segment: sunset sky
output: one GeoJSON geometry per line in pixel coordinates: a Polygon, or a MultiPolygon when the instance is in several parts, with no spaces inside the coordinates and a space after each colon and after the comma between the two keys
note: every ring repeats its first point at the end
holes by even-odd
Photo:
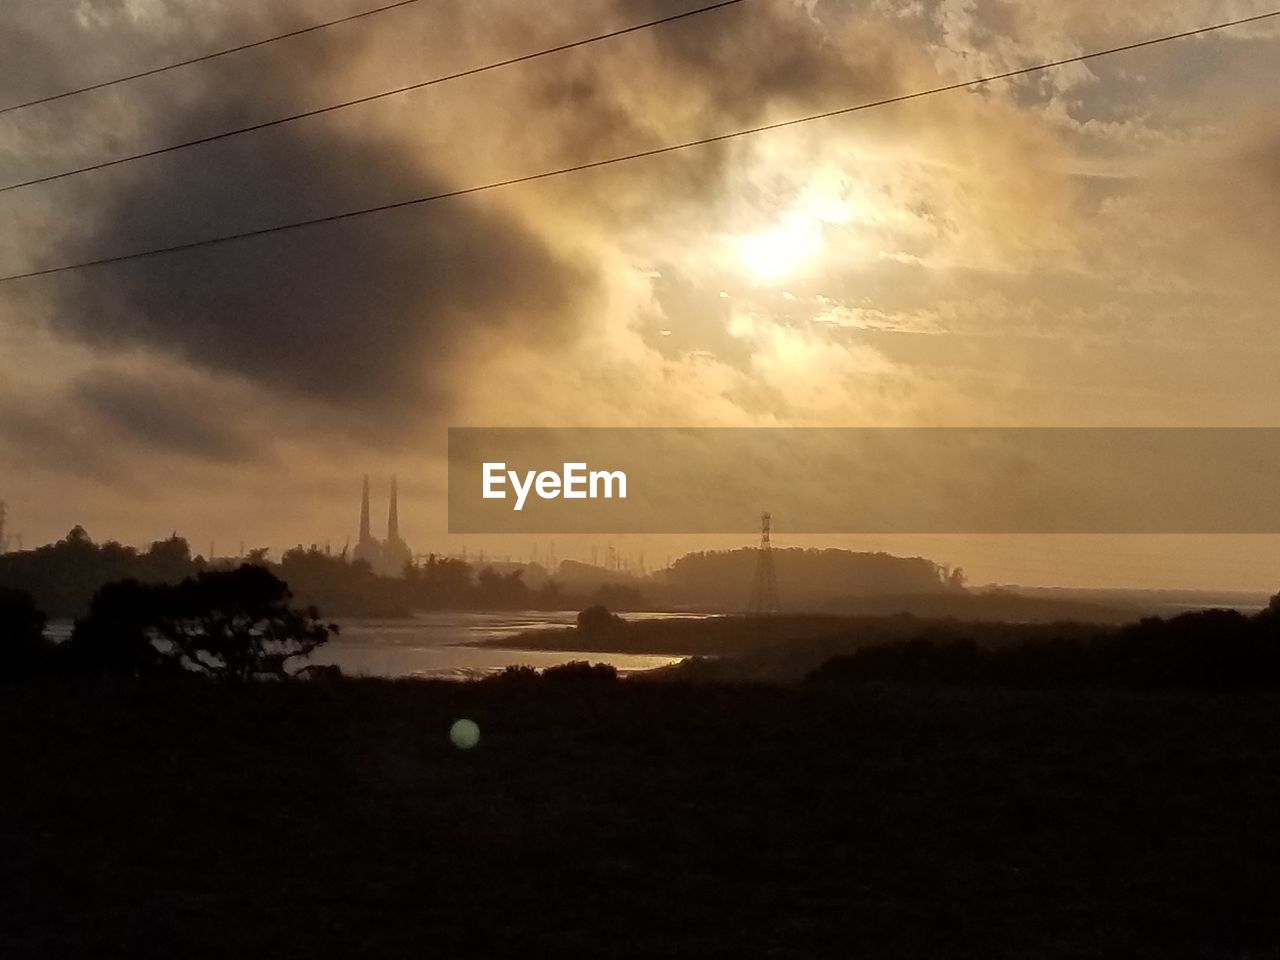
{"type": "MultiPolygon", "coordinates": [[[[143,542],[180,530],[198,549],[354,540],[361,475],[400,476],[402,532],[417,549],[445,549],[445,429],[450,426],[1280,426],[1280,19],[1024,77],[559,178],[171,256],[0,284],[0,496],[28,546],[58,538],[79,522],[96,538],[143,542]]],[[[852,105],[1268,11],[1257,1],[748,0],[738,5],[553,56],[229,140],[0,195],[0,275],[241,231],[500,180],[852,105]]],[[[698,0],[474,0],[418,4],[234,56],[0,116],[0,186],[426,79],[698,7],[698,0]]],[[[0,31],[0,107],[377,6],[369,0],[6,0],[0,31]]],[[[849,538],[828,542],[925,553],[985,581],[1280,588],[1280,538],[849,538]]],[[[749,542],[749,537],[637,541],[652,566],[688,547],[749,542]]],[[[488,539],[471,547],[527,556],[532,540],[488,539]]]]}

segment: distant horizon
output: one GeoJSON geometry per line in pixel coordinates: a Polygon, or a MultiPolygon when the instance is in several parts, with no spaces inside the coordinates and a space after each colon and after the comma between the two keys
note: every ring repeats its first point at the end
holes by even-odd
{"type": "MultiPolygon", "coordinates": [[[[609,571],[604,548],[632,543],[635,548],[627,552],[633,560],[643,555],[647,575],[666,569],[666,554],[654,554],[643,549],[644,544],[652,545],[655,538],[638,535],[620,535],[609,538],[590,538],[591,543],[568,548],[576,552],[565,554],[566,542],[575,543],[575,539],[537,536],[499,538],[496,534],[433,541],[435,549],[421,548],[408,536],[415,559],[432,555],[462,559],[476,566],[492,563],[540,564],[546,570],[547,548],[556,542],[556,561],[570,560],[592,565],[591,546],[597,546],[597,567],[609,571]],[[535,562],[532,552],[537,545],[540,554],[535,562]],[[499,546],[482,546],[487,542],[499,546]]],[[[1166,592],[1197,594],[1238,595],[1243,598],[1266,599],[1280,590],[1280,566],[1273,585],[1260,576],[1253,584],[1156,583],[1035,581],[1026,579],[977,578],[969,574],[971,566],[965,563],[949,563],[930,553],[905,547],[897,549],[882,542],[860,545],[848,543],[848,537],[825,540],[809,534],[800,542],[774,541],[773,549],[838,549],[858,553],[884,553],[898,557],[921,557],[948,567],[958,566],[966,571],[966,586],[971,589],[1020,588],[1036,590],[1166,592]]],[[[81,524],[95,544],[114,542],[141,550],[174,534],[187,541],[193,557],[211,559],[198,541],[172,528],[165,534],[129,540],[113,537],[98,537],[91,529],[81,524]]],[[[212,560],[232,560],[245,558],[252,551],[267,546],[269,559],[277,563],[285,552],[299,547],[325,549],[327,541],[306,539],[283,545],[267,545],[245,540],[245,553],[217,551],[212,560]]],[[[691,553],[755,548],[758,544],[745,535],[738,542],[719,534],[700,545],[686,545],[684,549],[671,551],[671,562],[691,553]]],[[[1223,535],[1200,538],[1215,541],[1228,540],[1250,546],[1252,541],[1271,539],[1263,536],[1247,538],[1223,535]]],[[[77,524],[72,524],[64,533],[33,546],[24,540],[23,550],[31,550],[63,540],[77,524]]],[[[1053,541],[1052,537],[1020,535],[986,539],[993,541],[1027,539],[1053,541]]],[[[341,555],[342,545],[331,539],[327,543],[333,556],[341,555]]],[[[1123,542],[1126,538],[1111,537],[1106,539],[1123,542]]],[[[11,541],[8,552],[17,552],[11,541]]],[[[900,540],[914,539],[904,534],[900,540]]]]}

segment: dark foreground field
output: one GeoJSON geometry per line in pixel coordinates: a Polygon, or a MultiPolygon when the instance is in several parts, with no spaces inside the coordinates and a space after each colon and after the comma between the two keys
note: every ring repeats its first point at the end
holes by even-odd
{"type": "Polygon", "coordinates": [[[0,747],[5,764],[0,800],[0,957],[617,957],[1280,958],[1280,698],[1110,693],[865,692],[534,681],[515,685],[389,683],[15,687],[0,691],[0,747]],[[479,748],[464,754],[448,744],[447,727],[456,716],[474,717],[484,732],[479,748]]]}

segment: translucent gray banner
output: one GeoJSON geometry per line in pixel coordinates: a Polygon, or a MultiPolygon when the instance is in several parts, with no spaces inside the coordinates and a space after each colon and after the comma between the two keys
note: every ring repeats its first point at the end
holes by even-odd
{"type": "Polygon", "coordinates": [[[779,530],[803,533],[1280,533],[1280,428],[565,428],[454,428],[449,431],[449,528],[451,533],[740,533],[758,529],[760,513],[770,511],[779,530]]]}

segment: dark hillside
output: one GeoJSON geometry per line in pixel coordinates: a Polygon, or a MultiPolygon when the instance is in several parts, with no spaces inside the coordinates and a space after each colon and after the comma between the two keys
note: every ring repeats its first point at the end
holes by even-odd
{"type": "Polygon", "coordinates": [[[465,684],[113,685],[8,688],[0,700],[0,744],[7,762],[0,817],[5,897],[0,900],[0,955],[8,958],[337,957],[849,957],[919,958],[1268,957],[1280,950],[1274,895],[1280,877],[1280,734],[1275,697],[869,692],[853,695],[809,689],[668,686],[590,680],[465,684]],[[464,754],[450,745],[445,732],[457,716],[474,717],[483,733],[478,748],[464,754]]]}

